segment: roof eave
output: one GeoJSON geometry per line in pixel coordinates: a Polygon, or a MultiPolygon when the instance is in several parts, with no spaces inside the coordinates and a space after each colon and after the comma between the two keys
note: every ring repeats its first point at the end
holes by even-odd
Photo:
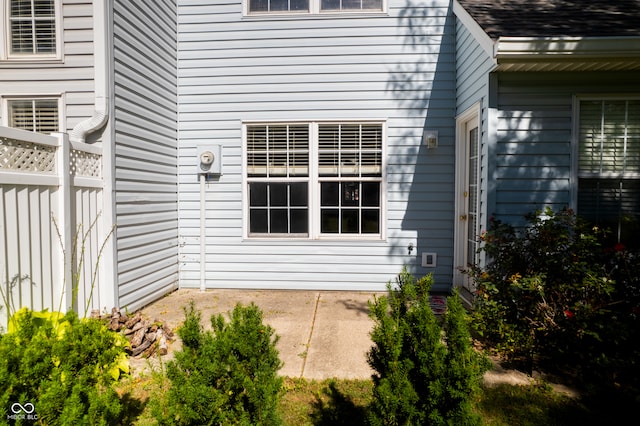
{"type": "Polygon", "coordinates": [[[556,71],[560,70],[573,71],[602,70],[640,70],[640,37],[500,37],[495,44],[494,58],[498,65],[498,71],[556,71]]]}

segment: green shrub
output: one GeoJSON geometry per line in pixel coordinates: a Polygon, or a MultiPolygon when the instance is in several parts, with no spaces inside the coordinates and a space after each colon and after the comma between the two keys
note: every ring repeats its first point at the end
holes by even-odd
{"type": "Polygon", "coordinates": [[[371,335],[374,345],[368,355],[369,364],[375,370],[373,398],[369,411],[369,420],[372,425],[479,424],[479,418],[472,412],[471,399],[477,388],[486,364],[483,357],[472,349],[465,311],[456,293],[447,299],[447,310],[444,321],[444,327],[440,325],[429,304],[429,291],[434,280],[430,274],[417,281],[405,268],[398,277],[395,289],[388,283],[388,295],[377,298],[370,304],[371,314],[375,324],[371,335]]]}
{"type": "Polygon", "coordinates": [[[122,410],[122,404],[112,385],[122,371],[128,371],[128,362],[124,349],[125,341],[123,337],[111,331],[100,321],[93,319],[80,320],[73,311],[64,315],[54,312],[34,312],[25,308],[17,312],[11,319],[9,332],[0,338],[0,406],[5,408],[10,417],[1,418],[0,423],[11,422],[15,424],[32,424],[36,417],[44,425],[68,425],[87,424],[108,425],[117,423],[122,410]],[[23,412],[15,413],[8,408],[17,403],[25,406],[33,404],[32,413],[23,412]]]}
{"type": "Polygon", "coordinates": [[[170,384],[164,407],[156,406],[153,411],[160,424],[197,425],[214,424],[275,425],[280,423],[277,412],[277,406],[281,393],[282,379],[276,375],[282,364],[275,346],[278,339],[272,328],[262,323],[262,314],[259,308],[253,304],[246,307],[238,304],[231,313],[228,324],[221,315],[211,317],[212,331],[204,331],[201,324],[201,316],[192,303],[185,311],[185,322],[178,332],[183,344],[183,349],[175,353],[175,360],[167,363],[167,374],[170,384]]]}
{"type": "Polygon", "coordinates": [[[637,350],[638,326],[636,311],[638,307],[638,257],[631,254],[621,245],[609,248],[602,246],[607,237],[606,231],[582,221],[569,208],[558,212],[547,209],[542,216],[539,212],[528,216],[528,226],[519,231],[507,224],[493,220],[487,233],[482,236],[484,250],[490,262],[483,268],[475,267],[472,272],[477,286],[473,323],[478,334],[493,347],[509,359],[520,362],[530,371],[534,368],[569,370],[579,369],[582,374],[612,376],[616,371],[634,369],[637,373],[637,350]]]}

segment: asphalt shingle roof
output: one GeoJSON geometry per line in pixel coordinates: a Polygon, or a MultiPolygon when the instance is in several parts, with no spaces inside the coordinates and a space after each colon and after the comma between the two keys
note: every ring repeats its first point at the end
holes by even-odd
{"type": "Polygon", "coordinates": [[[640,0],[457,0],[492,39],[496,39],[501,36],[512,37],[587,37],[640,36],[640,0]]]}

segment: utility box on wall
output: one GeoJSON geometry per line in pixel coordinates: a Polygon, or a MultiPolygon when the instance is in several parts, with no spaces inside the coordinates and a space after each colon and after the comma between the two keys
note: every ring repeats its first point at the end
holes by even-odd
{"type": "Polygon", "coordinates": [[[222,175],[222,152],[221,154],[222,147],[218,144],[210,144],[212,145],[197,146],[197,155],[196,159],[198,172],[199,174],[216,175],[222,175]]]}

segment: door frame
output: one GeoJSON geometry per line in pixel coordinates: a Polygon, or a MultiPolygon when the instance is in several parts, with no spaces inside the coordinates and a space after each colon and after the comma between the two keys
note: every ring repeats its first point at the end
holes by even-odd
{"type": "MultiPolygon", "coordinates": [[[[482,182],[480,176],[482,136],[481,102],[477,102],[462,113],[456,117],[456,142],[455,203],[454,230],[454,252],[453,283],[454,287],[462,287],[473,292],[473,288],[468,275],[461,271],[468,268],[465,263],[467,246],[467,221],[461,219],[467,212],[465,192],[468,180],[468,148],[467,143],[468,123],[477,122],[478,132],[478,183],[482,182]]],[[[477,210],[479,220],[481,216],[480,207],[480,187],[478,191],[477,210]]],[[[476,233],[480,231],[481,227],[478,219],[476,226],[476,233]]]]}

